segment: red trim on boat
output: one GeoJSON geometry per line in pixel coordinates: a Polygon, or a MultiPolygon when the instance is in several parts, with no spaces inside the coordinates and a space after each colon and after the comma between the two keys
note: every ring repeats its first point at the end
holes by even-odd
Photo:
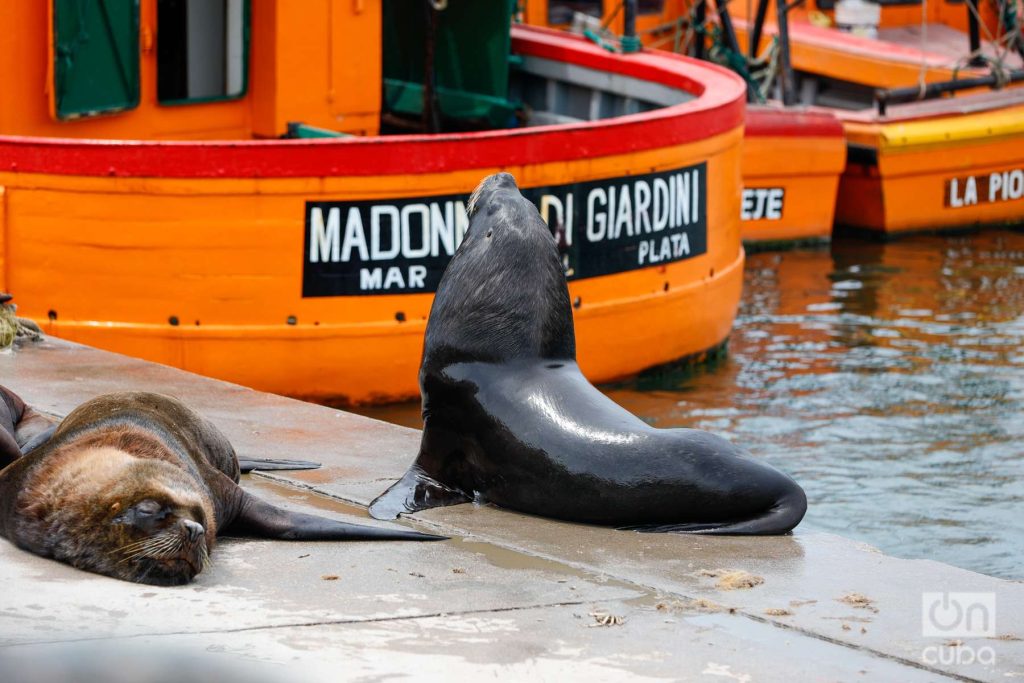
{"type": "Polygon", "coordinates": [[[747,111],[745,135],[752,137],[844,137],[844,130],[839,119],[830,113],[817,111],[799,111],[751,106],[747,111]]]}
{"type": "Polygon", "coordinates": [[[688,102],[638,114],[591,122],[454,134],[299,140],[231,141],[133,141],[0,136],[0,170],[68,175],[189,178],[358,176],[442,172],[465,168],[515,166],[628,153],[697,141],[732,130],[744,122],[745,84],[726,69],[669,53],[649,50],[633,55],[613,55],[581,38],[536,27],[515,26],[512,30],[514,52],[552,59],[650,81],[687,91],[697,96],[688,102]]]}

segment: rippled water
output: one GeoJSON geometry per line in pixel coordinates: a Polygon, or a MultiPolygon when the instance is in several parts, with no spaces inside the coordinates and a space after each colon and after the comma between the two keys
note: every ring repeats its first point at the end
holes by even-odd
{"type": "MultiPolygon", "coordinates": [[[[686,426],[710,430],[743,444],[753,453],[794,476],[805,487],[811,504],[804,525],[866,541],[893,555],[937,560],[1005,578],[1024,577],[1024,233],[993,231],[964,236],[921,236],[885,243],[845,240],[817,249],[751,254],[747,261],[744,295],[726,358],[688,372],[662,373],[603,388],[614,400],[658,427],[686,426]]],[[[417,404],[365,410],[374,417],[419,427],[417,404]]]]}

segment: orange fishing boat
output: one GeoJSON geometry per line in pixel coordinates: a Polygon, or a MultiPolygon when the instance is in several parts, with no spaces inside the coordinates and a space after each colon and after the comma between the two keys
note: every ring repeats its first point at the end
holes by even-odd
{"type": "MultiPolygon", "coordinates": [[[[1014,86],[1024,81],[1024,41],[1021,37],[1020,0],[1000,0],[992,3],[904,0],[873,3],[860,0],[808,0],[802,3],[762,0],[745,4],[717,2],[711,9],[704,0],[640,2],[635,22],[636,31],[649,45],[717,58],[747,77],[751,99],[774,95],[795,118],[810,111],[831,113],[841,121],[849,150],[839,189],[834,218],[841,226],[887,234],[1024,221],[1024,93],[1014,86]]],[[[561,18],[567,7],[601,16],[608,31],[625,30],[624,17],[614,8],[633,3],[569,2],[532,2],[526,16],[539,23],[561,18]]],[[[811,164],[812,155],[791,162],[811,164]]]]}
{"type": "MultiPolygon", "coordinates": [[[[845,19],[842,3],[861,0],[811,0],[784,14],[793,70],[782,99],[829,108],[843,121],[849,151],[847,166],[841,179],[836,215],[838,225],[886,234],[1024,222],[1024,90],[1013,86],[1024,81],[1024,52],[1016,0],[979,4],[973,0],[957,3],[907,0],[878,6],[877,18],[850,33],[834,27],[845,19]]],[[[759,47],[757,15],[733,21],[740,45],[755,53],[759,47]]],[[[764,35],[774,37],[782,33],[777,14],[766,0],[760,9],[764,35]]]]}
{"type": "MultiPolygon", "coordinates": [[[[831,112],[806,108],[796,111],[775,107],[752,105],[747,108],[742,155],[743,192],[741,200],[742,238],[747,245],[763,247],[781,243],[824,241],[831,236],[839,178],[845,166],[846,148],[843,126],[831,112]]],[[[575,30],[609,49],[618,46],[606,36],[619,36],[626,32],[627,15],[622,0],[561,1],[557,0],[528,0],[521,16],[526,24],[575,30]],[[597,21],[587,22],[586,15],[597,21]]],[[[646,47],[677,52],[684,51],[693,44],[693,35],[686,39],[692,8],[689,0],[639,0],[634,18],[635,33],[646,47]]]]}
{"type": "Polygon", "coordinates": [[[417,396],[417,370],[433,289],[466,228],[465,199],[482,176],[502,170],[513,173],[559,237],[574,307],[581,367],[592,381],[608,380],[718,347],[729,334],[740,295],[743,259],[739,230],[740,152],[744,112],[743,83],[727,70],[668,53],[612,54],[582,39],[537,28],[509,27],[512,4],[450,0],[442,11],[423,2],[424,22],[401,21],[406,4],[334,0],[313,4],[266,0],[111,0],[93,4],[62,1],[13,0],[0,4],[0,25],[20,27],[0,43],[0,288],[14,293],[22,314],[39,322],[47,333],[281,394],[352,404],[417,396]]]}

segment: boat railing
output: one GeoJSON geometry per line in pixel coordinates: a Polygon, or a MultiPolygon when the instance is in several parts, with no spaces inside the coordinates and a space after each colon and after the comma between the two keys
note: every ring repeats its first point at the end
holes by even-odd
{"type": "Polygon", "coordinates": [[[935,99],[951,93],[974,88],[989,87],[998,89],[1008,85],[1024,81],[1024,68],[1007,72],[995,72],[982,76],[928,83],[921,86],[914,86],[885,89],[879,89],[875,91],[875,101],[879,115],[885,116],[889,105],[901,104],[924,100],[935,99]]]}

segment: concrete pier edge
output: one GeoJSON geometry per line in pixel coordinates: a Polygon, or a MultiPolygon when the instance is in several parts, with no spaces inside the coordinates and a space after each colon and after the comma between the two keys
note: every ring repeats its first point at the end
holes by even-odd
{"type": "MultiPolygon", "coordinates": [[[[227,538],[213,552],[214,565],[191,586],[173,588],[138,586],[86,573],[28,554],[0,540],[0,662],[45,662],[82,640],[125,651],[126,646],[199,654],[233,664],[258,663],[269,680],[319,680],[406,675],[424,679],[480,674],[538,678],[739,680],[1011,680],[1024,677],[1024,583],[990,577],[931,561],[891,558],[862,543],[800,527],[792,537],[718,538],[625,532],[540,519],[486,506],[463,505],[427,511],[399,523],[452,536],[444,543],[293,543],[227,538]],[[974,622],[954,619],[956,606],[973,608],[974,622]]],[[[419,432],[63,341],[48,339],[0,353],[0,381],[37,407],[59,416],[99,393],[126,390],[159,391],[177,396],[220,426],[240,453],[253,457],[291,457],[323,461],[320,471],[261,473],[243,477],[245,486],[284,505],[372,525],[363,507],[403,472],[416,454],[419,432]]]]}

